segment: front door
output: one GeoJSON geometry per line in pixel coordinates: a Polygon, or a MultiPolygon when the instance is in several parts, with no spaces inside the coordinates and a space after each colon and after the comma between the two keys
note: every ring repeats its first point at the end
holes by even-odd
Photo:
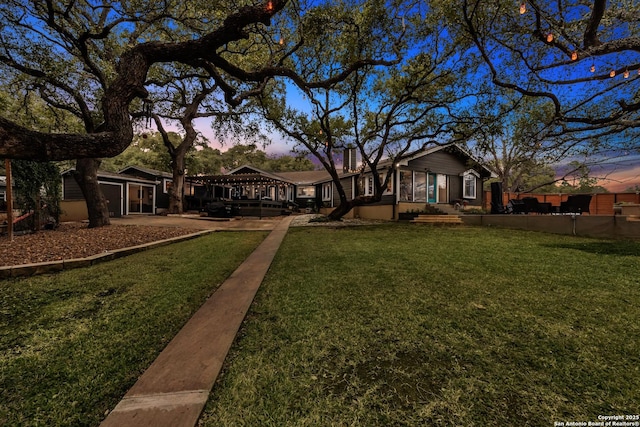
{"type": "Polygon", "coordinates": [[[430,203],[436,203],[437,201],[437,175],[435,174],[429,173],[427,177],[427,202],[430,203]]]}

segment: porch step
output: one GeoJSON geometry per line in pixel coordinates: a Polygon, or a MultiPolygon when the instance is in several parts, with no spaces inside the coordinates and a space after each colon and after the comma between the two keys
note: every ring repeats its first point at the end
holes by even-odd
{"type": "Polygon", "coordinates": [[[457,215],[418,215],[415,219],[410,221],[412,223],[419,223],[442,224],[463,224],[462,219],[457,215]]]}
{"type": "Polygon", "coordinates": [[[630,222],[640,222],[640,216],[636,215],[628,215],[626,218],[627,221],[630,222]]]}

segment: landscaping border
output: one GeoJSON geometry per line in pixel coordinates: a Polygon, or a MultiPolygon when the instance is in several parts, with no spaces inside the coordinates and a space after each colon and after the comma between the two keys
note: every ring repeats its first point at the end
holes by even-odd
{"type": "Polygon", "coordinates": [[[25,277],[42,274],[53,273],[66,270],[85,267],[127,256],[136,253],[170,244],[193,239],[220,230],[204,230],[185,235],[129,247],[108,251],[83,258],[78,258],[17,265],[13,266],[0,266],[0,280],[8,278],[25,277]]]}

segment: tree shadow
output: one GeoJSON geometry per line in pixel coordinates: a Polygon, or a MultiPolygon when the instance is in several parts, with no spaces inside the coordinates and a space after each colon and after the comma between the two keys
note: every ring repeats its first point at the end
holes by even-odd
{"type": "Polygon", "coordinates": [[[621,256],[640,256],[640,242],[632,241],[617,241],[605,242],[596,241],[592,242],[572,243],[563,243],[544,245],[552,248],[569,249],[582,251],[595,254],[621,256]]]}

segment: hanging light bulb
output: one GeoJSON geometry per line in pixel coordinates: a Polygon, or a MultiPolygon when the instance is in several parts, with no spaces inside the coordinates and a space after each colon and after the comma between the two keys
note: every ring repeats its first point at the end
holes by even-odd
{"type": "Polygon", "coordinates": [[[278,43],[280,44],[278,45],[282,45],[280,46],[284,45],[284,38],[281,36],[278,43]]]}
{"type": "Polygon", "coordinates": [[[552,33],[548,33],[546,37],[546,41],[549,43],[551,43],[553,41],[554,37],[552,33]]]}
{"type": "Polygon", "coordinates": [[[590,67],[590,72],[593,73],[596,71],[596,68],[594,64],[590,67]]]}
{"type": "Polygon", "coordinates": [[[624,74],[623,72],[623,76],[625,79],[629,78],[629,76],[630,74],[628,69],[625,69],[624,74]]]}
{"type": "Polygon", "coordinates": [[[519,8],[519,12],[521,15],[525,13],[526,13],[526,3],[523,1],[522,1],[519,8]]]}
{"type": "Polygon", "coordinates": [[[270,12],[273,11],[273,2],[270,0],[267,2],[266,9],[266,10],[270,12]]]}
{"type": "Polygon", "coordinates": [[[576,61],[578,59],[578,55],[577,51],[573,51],[571,55],[571,59],[572,61],[576,61]]]}
{"type": "Polygon", "coordinates": [[[609,74],[609,75],[611,78],[615,77],[616,73],[615,69],[612,69],[609,74]]]}

